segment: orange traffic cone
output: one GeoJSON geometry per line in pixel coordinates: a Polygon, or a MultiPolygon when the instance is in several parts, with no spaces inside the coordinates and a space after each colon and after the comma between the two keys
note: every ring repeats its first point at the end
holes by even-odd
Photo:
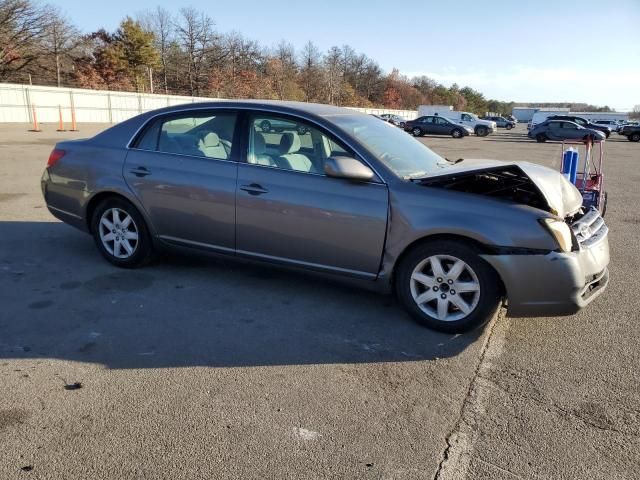
{"type": "Polygon", "coordinates": [[[55,131],[62,132],[66,131],[66,129],[64,129],[64,125],[63,121],[61,105],[59,105],[59,122],[58,129],[55,131]]]}
{"type": "Polygon", "coordinates": [[[37,118],[36,109],[36,108],[34,104],[32,104],[32,114],[33,124],[33,128],[28,131],[35,132],[41,132],[41,128],[40,130],[37,118]]]}
{"type": "Polygon", "coordinates": [[[70,131],[74,132],[79,131],[77,128],[76,122],[75,109],[75,108],[72,104],[71,109],[71,127],[70,131]]]}

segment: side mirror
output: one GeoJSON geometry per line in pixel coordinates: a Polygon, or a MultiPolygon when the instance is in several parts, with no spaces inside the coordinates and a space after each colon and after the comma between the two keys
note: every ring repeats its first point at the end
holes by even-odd
{"type": "Polygon", "coordinates": [[[327,176],[338,178],[342,178],[359,181],[370,181],[374,176],[374,172],[368,167],[355,158],[343,156],[334,156],[326,159],[324,163],[324,171],[327,176]]]}

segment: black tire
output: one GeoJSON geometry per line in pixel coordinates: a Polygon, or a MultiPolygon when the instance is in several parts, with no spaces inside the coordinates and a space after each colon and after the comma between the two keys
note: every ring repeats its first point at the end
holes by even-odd
{"type": "Polygon", "coordinates": [[[106,260],[116,266],[124,268],[137,268],[149,262],[153,257],[154,251],[150,233],[144,219],[135,206],[126,200],[120,197],[111,197],[102,201],[94,211],[91,220],[91,232],[97,247],[106,260]],[[113,254],[107,250],[100,237],[100,222],[103,215],[106,211],[115,208],[127,213],[133,219],[134,227],[137,231],[138,237],[133,253],[128,258],[118,258],[113,254]]]}
{"type": "Polygon", "coordinates": [[[608,132],[605,132],[605,137],[607,140],[610,136],[611,132],[610,131],[606,131],[608,132]]]}
{"type": "Polygon", "coordinates": [[[542,143],[546,142],[547,139],[545,135],[541,133],[539,134],[537,134],[535,138],[538,143],[542,143]]]}
{"type": "Polygon", "coordinates": [[[476,135],[480,137],[484,137],[488,135],[489,132],[487,128],[482,126],[480,127],[476,127],[475,132],[476,135]]]}
{"type": "Polygon", "coordinates": [[[451,135],[454,138],[461,138],[463,137],[463,133],[461,129],[456,128],[452,130],[451,135]]]}
{"type": "Polygon", "coordinates": [[[479,251],[471,244],[456,240],[436,240],[421,244],[414,248],[402,259],[395,272],[395,288],[397,296],[405,308],[418,323],[432,329],[448,333],[462,333],[476,328],[486,323],[495,313],[500,304],[502,295],[502,287],[498,276],[489,264],[484,261],[479,255],[479,251]],[[445,321],[432,317],[422,310],[414,300],[411,290],[411,276],[418,264],[433,255],[445,255],[459,259],[466,263],[474,271],[480,286],[480,290],[478,302],[471,312],[459,320],[445,321]]]}
{"type": "Polygon", "coordinates": [[[268,120],[264,120],[260,123],[260,127],[263,133],[264,132],[270,132],[271,130],[271,125],[269,121],[268,120]]]}
{"type": "Polygon", "coordinates": [[[412,135],[416,137],[422,136],[423,134],[421,128],[417,127],[413,127],[411,130],[412,135]]]}
{"type": "Polygon", "coordinates": [[[507,124],[506,127],[507,130],[510,130],[514,127],[510,124],[507,124]]]}
{"type": "Polygon", "coordinates": [[[638,133],[633,133],[628,136],[628,140],[632,142],[636,142],[640,141],[640,132],[636,132],[638,133]]]}

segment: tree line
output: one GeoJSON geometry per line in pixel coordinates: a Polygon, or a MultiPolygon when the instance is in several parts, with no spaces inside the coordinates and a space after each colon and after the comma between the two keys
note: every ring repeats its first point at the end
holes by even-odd
{"type": "Polygon", "coordinates": [[[416,109],[419,104],[443,104],[480,114],[486,112],[509,113],[516,103],[488,99],[481,93],[469,87],[445,86],[425,76],[409,78],[395,69],[385,73],[375,60],[347,45],[334,46],[324,53],[311,41],[298,48],[285,40],[270,49],[237,32],[219,32],[212,17],[205,12],[189,7],[172,12],[160,7],[141,13],[134,18],[126,16],[113,33],[103,29],[84,35],[57,7],[32,0],[0,0],[0,81],[48,85],[228,98],[257,98],[304,101],[363,107],[383,107],[393,109],[416,109]]]}

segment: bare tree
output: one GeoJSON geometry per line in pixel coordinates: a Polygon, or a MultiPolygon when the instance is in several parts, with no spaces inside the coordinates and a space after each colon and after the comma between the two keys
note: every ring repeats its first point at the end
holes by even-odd
{"type": "Polygon", "coordinates": [[[320,51],[315,44],[310,41],[305,44],[302,50],[300,61],[301,65],[300,68],[301,86],[304,92],[305,97],[305,101],[319,101],[321,96],[322,80],[321,76],[322,72],[321,57],[320,51]]]}
{"type": "Polygon", "coordinates": [[[162,83],[165,93],[169,93],[168,86],[168,64],[172,45],[175,41],[175,23],[172,15],[168,10],[158,5],[155,10],[148,11],[139,16],[139,21],[145,29],[154,33],[155,45],[160,57],[160,62],[162,83]]]}
{"type": "Polygon", "coordinates": [[[65,60],[69,59],[73,60],[73,54],[80,44],[81,40],[80,34],[76,27],[55,7],[50,7],[48,24],[45,29],[43,41],[46,54],[53,58],[56,80],[56,84],[59,88],[62,83],[62,65],[65,60]]]}
{"type": "Polygon", "coordinates": [[[179,42],[187,56],[187,71],[190,95],[200,95],[207,63],[214,64],[225,56],[219,43],[219,39],[214,29],[214,21],[206,14],[190,7],[180,9],[180,14],[176,24],[176,29],[179,42]]]}
{"type": "Polygon", "coordinates": [[[13,75],[26,69],[43,55],[40,45],[50,23],[49,9],[36,4],[28,0],[1,0],[0,5],[0,80],[9,78],[13,75]]]}

